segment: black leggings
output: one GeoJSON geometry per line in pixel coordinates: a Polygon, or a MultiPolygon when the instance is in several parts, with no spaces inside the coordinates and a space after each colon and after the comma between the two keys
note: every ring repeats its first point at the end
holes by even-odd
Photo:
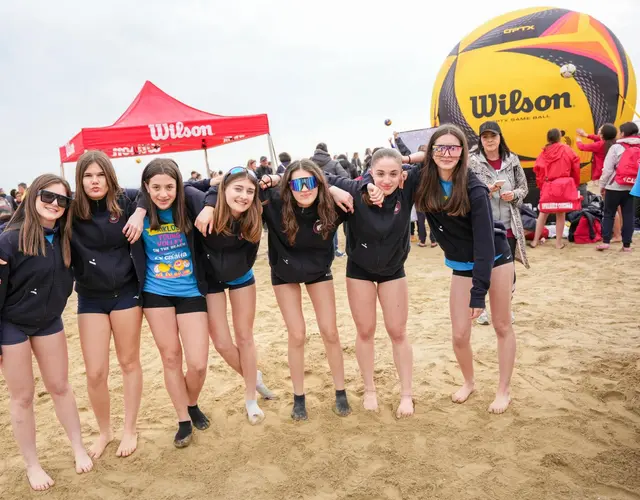
{"type": "Polygon", "coordinates": [[[618,207],[621,207],[622,217],[622,232],[623,246],[629,248],[631,245],[634,229],[634,197],[630,195],[630,191],[616,191],[607,189],[604,200],[604,216],[602,224],[602,232],[603,242],[608,245],[611,241],[614,221],[618,207]]]}

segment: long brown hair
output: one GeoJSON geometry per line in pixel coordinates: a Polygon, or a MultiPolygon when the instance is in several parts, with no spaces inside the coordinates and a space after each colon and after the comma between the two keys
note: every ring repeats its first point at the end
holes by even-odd
{"type": "Polygon", "coordinates": [[[231,226],[234,219],[231,213],[231,210],[226,200],[226,189],[238,180],[249,179],[255,187],[254,198],[249,208],[243,212],[238,220],[240,227],[240,231],[244,239],[255,244],[260,240],[262,232],[262,224],[261,220],[262,212],[262,205],[258,193],[260,188],[259,187],[257,178],[246,170],[237,173],[225,176],[222,181],[219,188],[217,201],[214,210],[214,220],[213,231],[217,234],[222,234],[226,236],[232,236],[231,226]]]}
{"type": "Polygon", "coordinates": [[[192,228],[192,224],[187,214],[183,182],[181,174],[177,164],[174,160],[163,158],[156,158],[149,163],[142,172],[141,192],[144,197],[148,207],[147,214],[149,221],[150,229],[155,230],[160,229],[160,222],[157,208],[150,197],[147,185],[154,176],[166,174],[176,181],[176,197],[172,205],[172,209],[174,224],[181,232],[188,233],[192,228]]]}
{"type": "Polygon", "coordinates": [[[76,174],[75,178],[76,188],[76,193],[74,202],[71,207],[71,216],[86,220],[91,219],[90,200],[83,187],[83,181],[84,175],[88,167],[94,163],[98,165],[104,173],[108,190],[106,196],[107,208],[113,217],[118,218],[124,213],[118,203],[118,197],[122,194],[122,189],[120,188],[115,170],[110,159],[104,152],[96,150],[90,150],[81,155],[76,164],[76,174]]]}
{"type": "Polygon", "coordinates": [[[447,124],[439,127],[433,134],[428,143],[424,165],[415,197],[416,209],[420,212],[444,212],[452,216],[462,216],[468,213],[470,209],[470,202],[467,191],[468,181],[468,142],[462,131],[455,125],[447,124]],[[433,147],[437,139],[448,134],[455,136],[460,142],[463,149],[459,160],[452,173],[452,191],[448,199],[444,200],[438,172],[438,168],[433,158],[433,147]]]}
{"type": "Polygon", "coordinates": [[[289,184],[292,179],[292,174],[301,169],[317,179],[318,187],[318,194],[317,196],[318,206],[317,210],[321,225],[320,233],[323,239],[327,239],[336,227],[336,221],[337,217],[334,200],[329,192],[329,186],[325,179],[321,169],[312,161],[307,158],[291,163],[285,171],[280,183],[280,187],[281,199],[283,204],[282,213],[282,220],[284,231],[291,246],[295,244],[296,236],[299,228],[294,211],[294,206],[296,203],[289,184]]]}
{"type": "MultiPolygon", "coordinates": [[[[55,184],[62,184],[65,188],[66,196],[72,197],[71,189],[67,181],[61,177],[53,174],[43,174],[33,181],[26,195],[13,215],[7,226],[7,230],[19,230],[19,249],[23,254],[31,256],[46,255],[45,235],[36,206],[39,191],[55,184]]],[[[69,268],[71,261],[71,255],[69,234],[66,230],[69,208],[67,208],[57,222],[60,233],[62,254],[65,266],[69,268]]]]}

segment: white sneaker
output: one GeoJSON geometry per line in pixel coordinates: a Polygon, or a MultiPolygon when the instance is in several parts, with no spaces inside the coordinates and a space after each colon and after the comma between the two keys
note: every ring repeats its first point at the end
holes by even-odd
{"type": "Polygon", "coordinates": [[[480,325],[490,325],[490,321],[489,316],[485,308],[481,314],[476,320],[476,323],[480,325]]]}

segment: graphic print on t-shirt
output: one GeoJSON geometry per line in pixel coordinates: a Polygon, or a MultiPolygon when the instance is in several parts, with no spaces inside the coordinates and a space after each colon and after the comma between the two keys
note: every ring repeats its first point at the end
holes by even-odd
{"type": "Polygon", "coordinates": [[[154,238],[154,242],[156,246],[149,255],[150,260],[154,262],[153,271],[157,279],[169,279],[192,275],[192,271],[186,239],[174,224],[162,224],[159,230],[153,230],[149,228],[145,228],[147,235],[154,238]]]}

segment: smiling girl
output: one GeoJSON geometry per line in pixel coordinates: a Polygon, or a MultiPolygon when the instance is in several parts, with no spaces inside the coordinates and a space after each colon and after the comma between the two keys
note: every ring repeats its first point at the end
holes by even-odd
{"type": "Polygon", "coordinates": [[[475,390],[473,358],[470,342],[472,321],[477,318],[485,307],[485,296],[489,293],[494,329],[497,334],[500,377],[496,397],[488,410],[493,413],[504,413],[510,402],[510,381],[515,360],[516,342],[511,320],[511,293],[514,274],[513,258],[506,237],[506,231],[502,223],[493,221],[488,188],[468,167],[468,148],[466,138],[460,129],[452,125],[443,125],[436,130],[430,139],[426,153],[414,153],[407,158],[407,162],[424,161],[415,201],[417,209],[425,212],[431,229],[445,255],[445,265],[452,269],[450,303],[453,349],[464,378],[464,386],[451,396],[455,403],[464,403],[475,390]]]}
{"type": "Polygon", "coordinates": [[[387,332],[391,340],[395,365],[400,381],[400,401],[396,414],[398,418],[413,415],[412,380],[413,356],[412,348],[406,333],[408,313],[408,287],[404,267],[410,248],[409,229],[414,192],[418,182],[420,169],[416,168],[409,170],[402,189],[403,176],[402,157],[395,149],[378,149],[372,156],[370,169],[361,182],[331,176],[328,181],[353,195],[354,209],[347,222],[347,290],[351,312],[357,329],[356,354],[364,384],[363,408],[377,412],[378,402],[374,379],[374,341],[376,326],[376,300],[380,302],[387,332]]]}
{"type": "Polygon", "coordinates": [[[142,370],[140,362],[140,340],[142,316],[141,295],[145,272],[145,256],[142,243],[137,241],[141,233],[145,211],[134,204],[139,190],[124,190],[119,187],[115,171],[108,156],[100,151],[88,151],[79,158],[76,167],[76,184],[79,188],[70,210],[71,259],[78,297],[78,328],[86,370],[88,394],[101,434],[89,450],[93,458],[99,458],[113,438],[110,415],[110,400],[108,384],[110,339],[113,331],[115,347],[123,378],[125,416],[123,437],[115,455],[122,457],[130,456],[137,447],[136,423],[142,392],[142,370]]]}
{"type": "Polygon", "coordinates": [[[334,412],[340,416],[346,416],[351,412],[344,385],[344,361],[337,327],[335,297],[331,267],[334,258],[333,237],[344,217],[343,212],[337,210],[322,172],[316,164],[310,160],[304,159],[290,164],[283,176],[269,175],[263,177],[262,182],[265,190],[260,193],[265,202],[263,216],[269,229],[269,260],[271,268],[271,279],[277,301],[288,330],[288,358],[294,393],[294,404],[291,416],[295,420],[307,420],[307,415],[304,382],[304,346],[306,338],[306,327],[302,309],[301,284],[304,283],[314,308],[317,321],[336,389],[334,412]]]}
{"type": "Polygon", "coordinates": [[[257,371],[257,356],[253,333],[256,304],[256,286],[252,268],[255,262],[262,231],[262,208],[258,195],[258,181],[254,172],[243,167],[235,167],[225,174],[219,187],[211,189],[207,195],[192,187],[187,187],[185,192],[191,213],[200,213],[194,224],[200,231],[199,238],[206,258],[207,302],[210,335],[216,349],[227,363],[245,379],[245,405],[249,423],[256,425],[265,418],[256,400],[256,389],[266,399],[274,398],[273,393],[263,384],[261,373],[257,371]],[[232,340],[227,315],[227,297],[224,290],[228,290],[236,344],[232,340]]]}
{"type": "Polygon", "coordinates": [[[71,191],[67,181],[55,175],[47,174],[37,177],[0,238],[0,363],[10,396],[10,411],[13,431],[25,463],[28,480],[34,490],[46,490],[55,483],[42,468],[37,457],[35,417],[33,403],[35,386],[32,365],[32,351],[36,358],[45,387],[53,402],[56,414],[70,441],[75,459],[76,473],[89,472],[94,466],[84,447],[76,401],[68,380],[68,359],[67,344],[61,315],[72,291],[73,278],[70,266],[71,262],[69,236],[65,230],[67,209],[71,201],[71,191]]]}
{"type": "Polygon", "coordinates": [[[205,296],[207,289],[200,263],[194,251],[194,232],[187,210],[181,174],[176,163],[169,159],[153,159],[143,171],[141,191],[143,196],[141,206],[148,207],[148,212],[144,222],[143,238],[146,257],[146,273],[143,291],[143,310],[161,355],[164,371],[165,385],[178,415],[179,427],[174,440],[174,445],[179,448],[188,446],[192,438],[192,423],[199,431],[209,428],[209,420],[198,407],[197,401],[206,377],[209,343],[207,319],[207,306],[205,296]],[[188,372],[182,373],[183,348],[188,372]]]}

